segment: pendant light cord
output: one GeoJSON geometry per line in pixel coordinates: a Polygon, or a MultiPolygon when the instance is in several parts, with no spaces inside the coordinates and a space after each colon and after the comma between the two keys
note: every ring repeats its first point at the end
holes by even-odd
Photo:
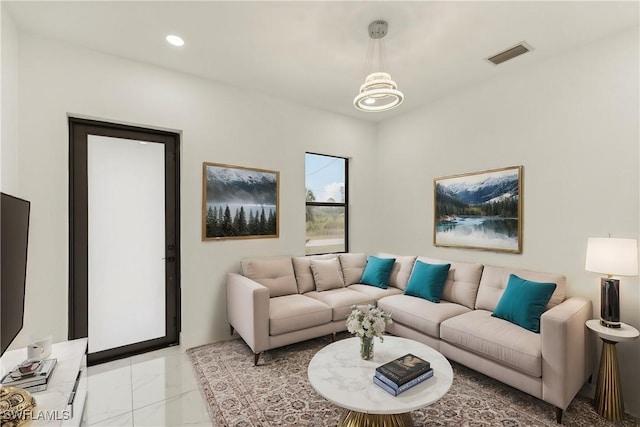
{"type": "Polygon", "coordinates": [[[375,71],[383,71],[388,72],[388,69],[386,57],[386,51],[384,38],[374,39],[370,37],[369,41],[364,65],[362,79],[363,81],[370,74],[375,71]],[[373,69],[376,65],[374,61],[376,54],[377,49],[378,62],[378,66],[376,70],[373,69]]]}
{"type": "Polygon", "coordinates": [[[382,38],[378,40],[379,46],[379,51],[380,71],[383,71],[389,73],[389,72],[386,59],[386,55],[385,42],[384,38],[382,38]]]}
{"type": "Polygon", "coordinates": [[[362,80],[364,81],[371,71],[373,65],[373,61],[375,46],[375,40],[370,37],[369,41],[365,61],[363,71],[362,80]]]}

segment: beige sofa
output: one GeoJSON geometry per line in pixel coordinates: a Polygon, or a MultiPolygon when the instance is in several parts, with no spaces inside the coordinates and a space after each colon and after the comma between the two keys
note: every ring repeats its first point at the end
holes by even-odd
{"type": "MultiPolygon", "coordinates": [[[[274,348],[346,330],[346,319],[353,305],[375,303],[377,294],[371,295],[350,289],[360,279],[366,259],[365,254],[341,254],[328,256],[264,258],[244,259],[241,263],[241,274],[229,273],[226,285],[228,318],[232,331],[236,330],[254,353],[254,363],[257,364],[261,352],[274,348]],[[343,280],[342,286],[329,289],[318,290],[311,269],[311,260],[332,260],[337,260],[343,280]]],[[[395,289],[396,293],[401,293],[400,289],[395,289]]],[[[389,290],[385,295],[395,291],[389,290]]]]}
{"type": "Polygon", "coordinates": [[[227,283],[227,305],[229,322],[253,351],[256,365],[261,352],[293,343],[346,330],[345,322],[352,305],[374,303],[392,315],[393,323],[386,329],[389,333],[423,342],[453,360],[549,403],[555,407],[557,421],[561,422],[562,414],[594,369],[585,323],[592,315],[591,301],[581,298],[565,298],[566,280],[564,276],[474,263],[453,262],[415,256],[377,255],[396,259],[387,290],[358,283],[366,263],[366,255],[350,253],[326,256],[246,259],[241,262],[241,274],[229,273],[227,283]],[[535,333],[491,315],[504,291],[508,278],[513,273],[527,280],[554,282],[557,286],[540,320],[540,333],[535,333]],[[440,303],[436,303],[404,293],[416,259],[432,264],[451,263],[440,303]],[[344,283],[329,289],[318,274],[325,270],[317,268],[312,272],[311,263],[327,265],[313,260],[332,260],[338,264],[344,283]]]}

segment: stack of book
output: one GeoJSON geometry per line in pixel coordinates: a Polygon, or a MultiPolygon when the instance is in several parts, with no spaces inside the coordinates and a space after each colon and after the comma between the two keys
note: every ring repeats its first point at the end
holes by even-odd
{"type": "Polygon", "coordinates": [[[393,395],[396,396],[433,376],[433,370],[430,366],[430,362],[424,360],[410,353],[378,367],[377,366],[373,379],[374,383],[393,395]]]}
{"type": "Polygon", "coordinates": [[[48,382],[58,359],[53,358],[40,361],[34,361],[30,360],[23,363],[12,370],[8,374],[4,376],[0,382],[2,386],[11,387],[16,387],[32,393],[46,390],[48,382]]]}

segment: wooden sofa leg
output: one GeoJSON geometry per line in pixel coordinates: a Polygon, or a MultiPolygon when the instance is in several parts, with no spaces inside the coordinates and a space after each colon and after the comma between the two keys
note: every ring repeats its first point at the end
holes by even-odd
{"type": "Polygon", "coordinates": [[[588,383],[591,384],[593,379],[593,375],[594,374],[590,375],[588,379],[588,383]]]}
{"type": "Polygon", "coordinates": [[[254,366],[257,366],[261,353],[254,353],[254,366]]]}
{"type": "Polygon", "coordinates": [[[332,343],[336,341],[336,336],[337,336],[336,332],[333,332],[331,336],[331,341],[332,343]]]}
{"type": "Polygon", "coordinates": [[[563,409],[556,407],[554,408],[555,410],[556,420],[557,424],[562,424],[563,409]]]}
{"type": "Polygon", "coordinates": [[[231,324],[229,325],[230,329],[230,335],[233,335],[234,333],[234,328],[231,324]]]}

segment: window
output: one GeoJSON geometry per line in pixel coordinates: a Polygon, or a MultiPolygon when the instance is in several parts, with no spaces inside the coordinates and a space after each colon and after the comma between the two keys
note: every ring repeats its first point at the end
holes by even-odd
{"type": "Polygon", "coordinates": [[[310,153],[306,153],[305,158],[306,217],[306,254],[321,254],[348,251],[348,162],[346,158],[310,153]]]}

